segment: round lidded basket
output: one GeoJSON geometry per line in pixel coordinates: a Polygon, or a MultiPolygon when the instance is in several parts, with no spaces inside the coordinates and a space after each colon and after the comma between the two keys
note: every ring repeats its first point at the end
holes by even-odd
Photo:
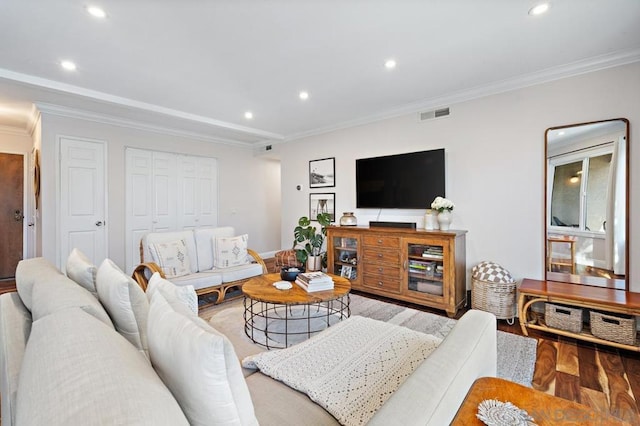
{"type": "Polygon", "coordinates": [[[498,264],[494,262],[484,261],[473,267],[472,272],[472,308],[492,313],[499,319],[505,319],[510,325],[514,324],[516,312],[516,282],[508,271],[498,264]]]}

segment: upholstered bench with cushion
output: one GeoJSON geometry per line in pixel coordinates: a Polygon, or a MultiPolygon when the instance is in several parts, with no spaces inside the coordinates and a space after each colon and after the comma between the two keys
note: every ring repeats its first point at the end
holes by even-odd
{"type": "Polygon", "coordinates": [[[198,295],[217,294],[216,304],[223,301],[228,291],[233,288],[239,288],[249,279],[267,272],[266,266],[258,254],[247,247],[248,235],[236,236],[232,227],[218,227],[216,228],[202,228],[171,232],[155,232],[146,234],[141,240],[140,245],[141,264],[136,267],[133,276],[143,289],[146,289],[150,277],[155,271],[178,286],[193,285],[198,295]]]}

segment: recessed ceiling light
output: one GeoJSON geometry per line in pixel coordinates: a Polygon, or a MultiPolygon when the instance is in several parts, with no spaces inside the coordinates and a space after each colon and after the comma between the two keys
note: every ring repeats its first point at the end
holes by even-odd
{"type": "Polygon", "coordinates": [[[550,4],[548,3],[541,3],[531,8],[528,12],[528,14],[533,16],[540,15],[548,11],[550,4]]]}
{"type": "Polygon", "coordinates": [[[385,67],[388,69],[394,69],[396,66],[397,65],[395,60],[393,59],[389,59],[385,61],[385,67]]]}
{"type": "Polygon", "coordinates": [[[76,64],[73,62],[68,60],[64,60],[60,62],[61,67],[68,71],[75,71],[77,68],[76,64]]]}
{"type": "Polygon", "coordinates": [[[244,117],[249,120],[253,119],[253,113],[250,111],[248,111],[244,113],[244,117]]]}
{"type": "Polygon", "coordinates": [[[95,6],[88,6],[87,8],[87,12],[91,15],[97,18],[104,18],[106,17],[106,13],[102,8],[95,6]]]}
{"type": "Polygon", "coordinates": [[[307,100],[309,97],[309,93],[305,91],[301,91],[300,93],[299,91],[299,98],[302,100],[307,100]]]}

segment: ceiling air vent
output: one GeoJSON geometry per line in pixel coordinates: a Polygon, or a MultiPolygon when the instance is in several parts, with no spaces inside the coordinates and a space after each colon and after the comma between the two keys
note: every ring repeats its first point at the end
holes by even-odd
{"type": "Polygon", "coordinates": [[[423,121],[432,119],[437,118],[445,117],[449,115],[450,115],[450,109],[451,108],[447,107],[446,108],[442,108],[431,111],[419,113],[419,121],[423,121]]]}

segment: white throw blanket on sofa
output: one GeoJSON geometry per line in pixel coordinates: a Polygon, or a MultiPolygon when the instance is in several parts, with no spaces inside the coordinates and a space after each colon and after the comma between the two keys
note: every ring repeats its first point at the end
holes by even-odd
{"type": "Polygon", "coordinates": [[[363,317],[354,316],[335,325],[306,341],[286,349],[265,352],[245,358],[242,365],[247,368],[258,368],[263,373],[286,384],[291,387],[306,394],[330,413],[343,425],[365,425],[387,399],[392,395],[422,362],[441,342],[439,338],[395,325],[363,317]]]}

